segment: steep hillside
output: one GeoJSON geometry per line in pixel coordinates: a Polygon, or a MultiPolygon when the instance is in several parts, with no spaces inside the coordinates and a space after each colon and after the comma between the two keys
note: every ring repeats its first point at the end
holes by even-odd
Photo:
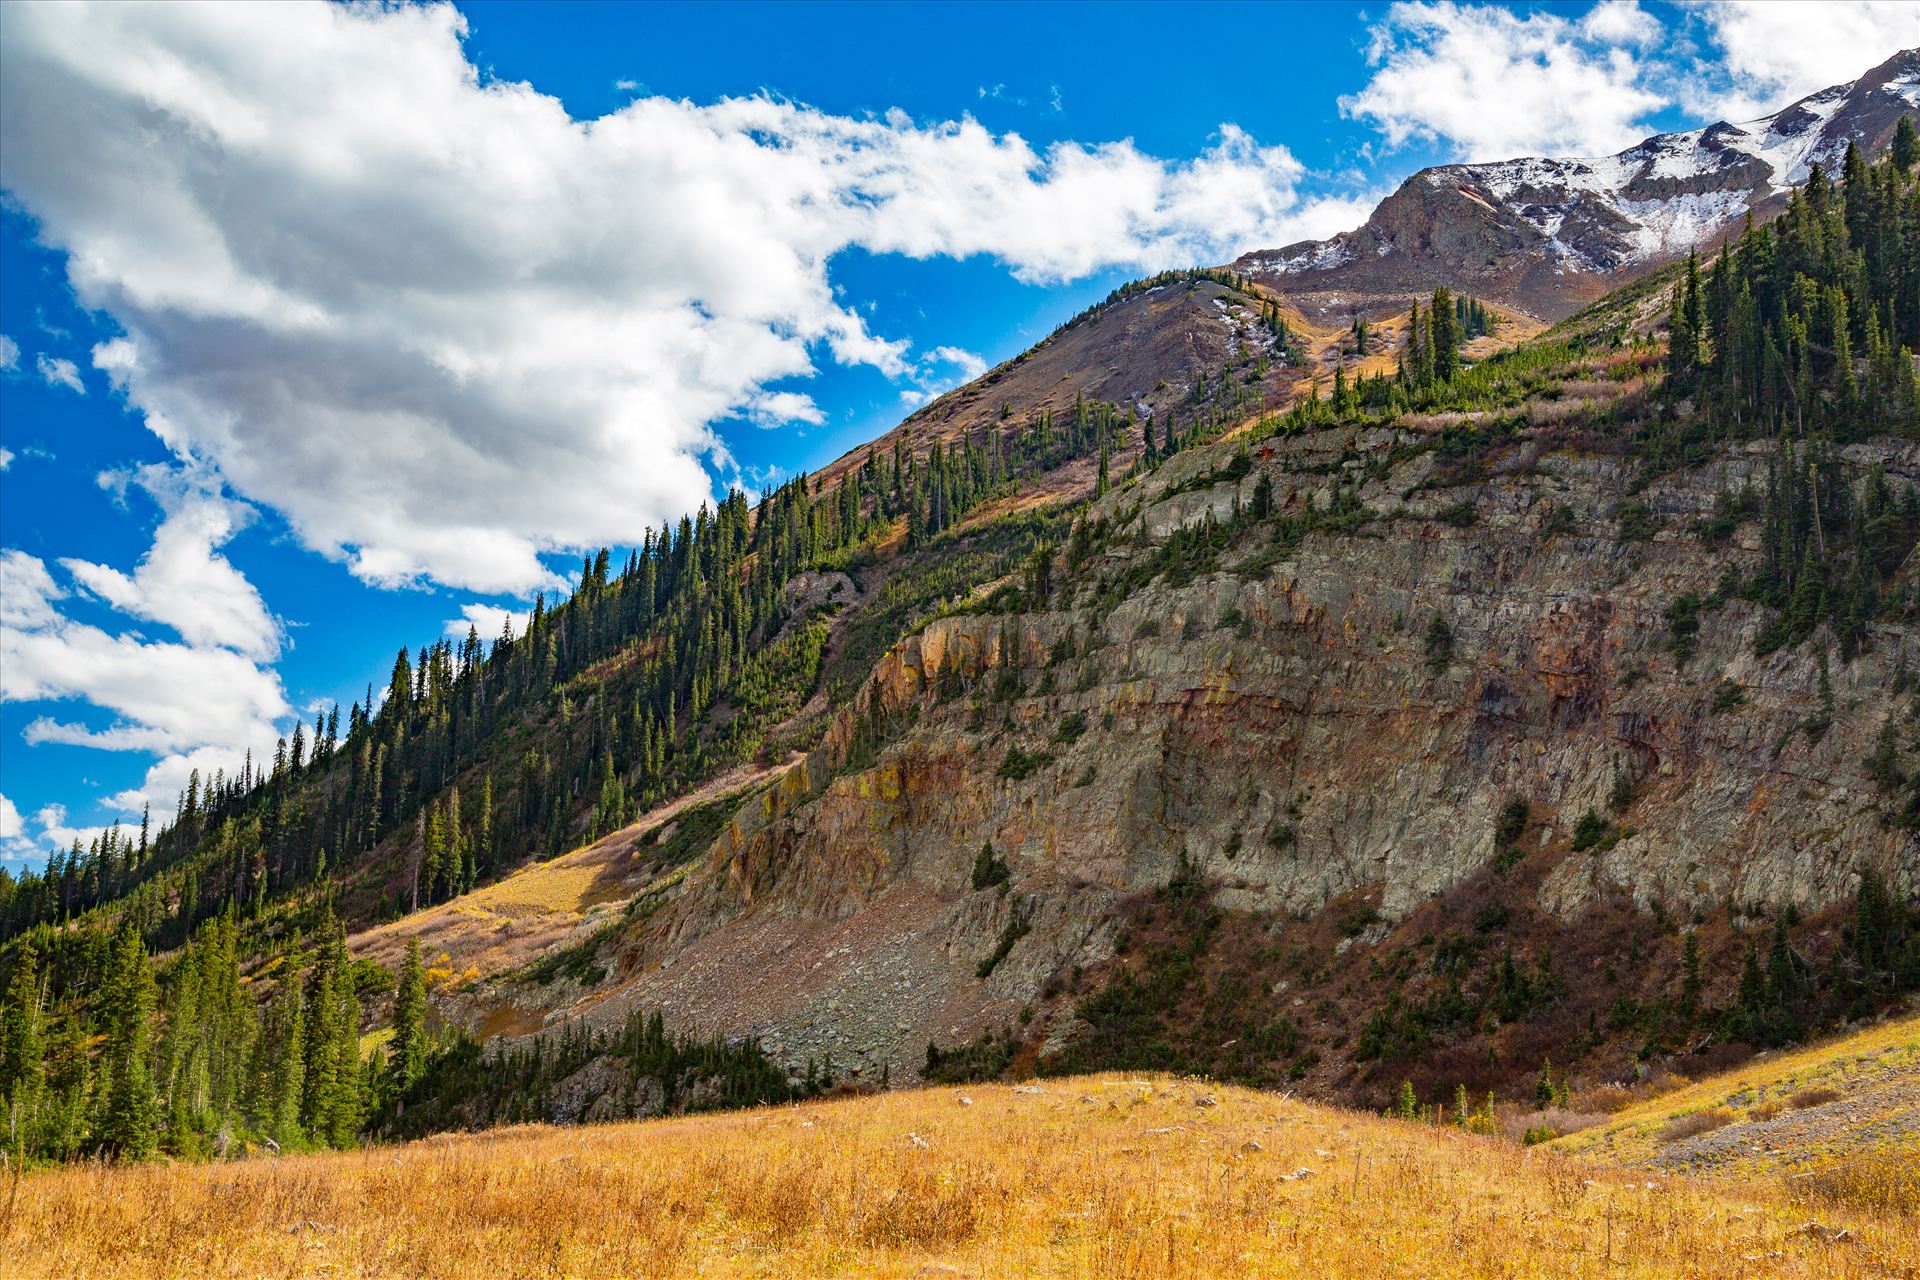
{"type": "Polygon", "coordinates": [[[151,841],[110,838],[1,888],[6,1033],[25,1045],[0,1078],[36,1156],[210,1154],[246,1141],[323,1145],[525,1118],[602,1118],[791,1098],[832,1086],[1106,1069],[1191,1071],[1379,1104],[1406,1083],[1424,1100],[1556,1082],[1601,1083],[1676,1064],[1692,1074],[1895,1004],[1920,983],[1920,746],[1911,728],[1920,608],[1920,208],[1911,171],[1853,163],[1843,189],[1818,176],[1720,257],[1646,276],[1548,331],[1441,289],[1369,324],[1318,326],[1233,272],[1185,272],[1136,283],[880,442],[750,504],[738,493],[618,561],[590,558],[577,591],[515,635],[398,655],[386,691],[261,767],[190,790],[179,822],[151,841]]]}
{"type": "MultiPolygon", "coordinates": [[[[1358,1034],[1371,1000],[1332,1013],[1313,1007],[1387,957],[1415,972],[1516,944],[1523,965],[1555,964],[1576,1001],[1556,1039],[1617,998],[1649,999],[1679,959],[1671,933],[1625,979],[1603,980],[1642,913],[1712,917],[1724,935],[1712,996],[1729,996],[1740,933],[1782,908],[1810,918],[1849,899],[1864,867],[1912,876],[1918,844],[1861,771],[1861,754],[1896,708],[1896,673],[1920,656],[1910,622],[1883,622],[1872,651],[1823,672],[1819,651],[1753,652],[1767,611],[1733,598],[1704,615],[1685,658],[1671,648],[1675,601],[1712,598],[1726,570],[1759,562],[1759,529],[1742,520],[1725,539],[1699,532],[1725,494],[1767,487],[1770,450],[1750,445],[1638,488],[1634,461],[1554,428],[1571,404],[1565,394],[1527,406],[1545,422],[1449,458],[1437,432],[1336,428],[1192,450],[1096,507],[1109,531],[1046,607],[968,611],[932,621],[882,662],[862,697],[805,763],[742,814],[679,888],[617,951],[623,985],[596,1008],[664,1007],[799,1059],[821,1056],[896,1078],[919,1067],[929,1040],[948,1047],[1014,1025],[1024,1009],[1070,1033],[1073,976],[1111,961],[1129,898],[1164,886],[1189,859],[1222,906],[1258,916],[1267,982],[1303,990],[1271,1001],[1247,991],[1240,1019],[1299,1023],[1292,1059],[1358,1034]],[[1495,875],[1505,805],[1520,797],[1529,808],[1507,875],[1495,875]],[[1007,866],[1006,886],[973,887],[982,844],[1007,866]],[[1184,551],[1181,533],[1209,520],[1229,535],[1184,551]],[[1603,835],[1575,850],[1588,811],[1602,815],[1603,835]],[[1265,484],[1274,515],[1247,520],[1265,484]],[[1436,660],[1434,618],[1450,638],[1436,660]]],[[[1632,391],[1637,357],[1629,351],[1563,371],[1598,401],[1632,391]]],[[[1904,487],[1920,485],[1920,449],[1863,445],[1850,457],[1904,487]]],[[[1498,1037],[1507,1071],[1531,1071],[1549,1044],[1516,1019],[1498,1037]]]]}
{"type": "MultiPolygon", "coordinates": [[[[1913,372],[1873,330],[1864,369],[1838,362],[1802,441],[1777,431],[1795,386],[1747,380],[1739,355],[1796,330],[1711,301],[1718,363],[1646,340],[1647,290],[1633,290],[1566,329],[1419,391],[1376,378],[1144,466],[1080,512],[1056,549],[939,610],[883,656],[804,761],[745,808],[705,855],[593,950],[609,978],[580,1011],[598,1026],[651,1007],[711,1031],[755,1036],[793,1071],[824,1060],[863,1079],[988,1074],[1012,1065],[1180,1067],[1379,1100],[1403,1077],[1425,1090],[1521,1086],[1548,1057],[1589,1078],[1618,1078],[1649,1058],[1777,1043],[1847,1009],[1870,1009],[1913,980],[1911,904],[1920,874],[1909,756],[1920,457],[1908,435],[1913,372]]],[[[1821,185],[1682,295],[1783,294],[1807,244],[1851,223],[1821,185]]],[[[539,997],[509,981],[482,996],[512,1003],[539,997]]],[[[1885,169],[1848,200],[1884,202],[1885,169]]]]}
{"type": "Polygon", "coordinates": [[[0,1271],[11,1276],[211,1277],[309,1274],[526,1277],[559,1275],[1130,1278],[1289,1277],[1792,1277],[1837,1280],[1905,1275],[1920,1247],[1920,1220],[1899,1208],[1813,1198],[1773,1184],[1734,1187],[1614,1170],[1447,1128],[1314,1107],[1276,1095],[1171,1078],[1112,1076],[916,1091],[728,1115],[560,1131],[536,1127],[437,1139],[394,1149],[199,1168],[71,1169],[30,1175],[21,1183],[0,1271]]]}
{"type": "Polygon", "coordinates": [[[1412,176],[1357,229],[1325,241],[1309,241],[1244,256],[1232,266],[1324,322],[1405,310],[1408,299],[1443,283],[1548,321],[1558,320],[1641,273],[1718,241],[1750,212],[1764,218],[1778,211],[1788,190],[1805,181],[1815,163],[1836,172],[1850,143],[1873,155],[1886,149],[1899,118],[1920,104],[1920,50],[1906,50],[1855,81],[1815,93],[1762,120],[1655,136],[1613,156],[1585,159],[1532,158],[1431,168],[1412,176]]]}
{"type": "MultiPolygon", "coordinates": [[[[1245,289],[1225,272],[1178,273],[1135,282],[1063,325],[1032,348],[919,409],[893,430],[822,468],[816,478],[830,484],[862,465],[870,452],[886,455],[896,447],[919,450],[990,430],[1005,421],[1067,420],[1078,401],[1114,403],[1139,421],[1152,421],[1163,436],[1171,420],[1176,432],[1238,418],[1289,403],[1311,376],[1308,354],[1324,345],[1331,332],[1300,325],[1298,315],[1276,326],[1265,313],[1268,300],[1245,289]]],[[[1085,466],[1051,478],[1045,489],[1084,488],[1093,478],[1085,466]]],[[[1136,455],[1130,439],[1117,454],[1122,463],[1136,455]]]]}

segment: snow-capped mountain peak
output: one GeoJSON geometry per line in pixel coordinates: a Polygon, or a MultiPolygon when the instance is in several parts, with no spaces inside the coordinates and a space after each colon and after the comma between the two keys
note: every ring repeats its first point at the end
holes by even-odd
{"type": "Polygon", "coordinates": [[[1609,157],[1533,158],[1429,168],[1410,179],[1355,232],[1245,256],[1234,266],[1292,294],[1310,310],[1354,309],[1356,300],[1403,290],[1414,293],[1441,281],[1549,320],[1570,313],[1598,293],[1718,238],[1749,212],[1767,217],[1817,164],[1836,169],[1850,143],[1872,153],[1887,146],[1898,119],[1920,108],[1920,50],[1905,51],[1853,82],[1816,92],[1763,119],[1657,135],[1609,157]]]}

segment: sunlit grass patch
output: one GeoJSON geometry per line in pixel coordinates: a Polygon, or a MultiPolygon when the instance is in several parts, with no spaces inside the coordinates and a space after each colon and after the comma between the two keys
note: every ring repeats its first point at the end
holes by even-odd
{"type": "Polygon", "coordinates": [[[1280,1096],[1174,1078],[1106,1076],[1051,1079],[1041,1086],[971,1085],[583,1129],[522,1127],[350,1153],[200,1166],[54,1169],[24,1178],[0,1273],[27,1276],[472,1276],[1057,1277],[1072,1280],[1202,1277],[1870,1276],[1920,1251],[1920,1227],[1905,1211],[1851,1190],[1850,1171],[1792,1192],[1773,1182],[1749,1189],[1604,1169],[1488,1136],[1303,1104],[1280,1096]],[[1844,1246],[1802,1230],[1815,1195],[1822,1224],[1849,1235],[1844,1246]]]}

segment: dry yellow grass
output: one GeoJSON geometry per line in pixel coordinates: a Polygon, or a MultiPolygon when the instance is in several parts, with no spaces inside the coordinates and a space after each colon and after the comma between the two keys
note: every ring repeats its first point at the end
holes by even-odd
{"type": "Polygon", "coordinates": [[[493,883],[352,936],[347,942],[354,957],[371,959],[398,971],[409,940],[419,939],[433,986],[464,986],[513,971],[548,950],[587,935],[599,924],[617,918],[619,909],[651,883],[649,852],[636,846],[640,836],[671,821],[684,810],[757,785],[790,764],[741,766],[642,815],[636,822],[599,840],[548,860],[532,863],[493,883]]]}
{"type": "MultiPolygon", "coordinates": [[[[1671,1124],[1719,1109],[1748,1110],[1752,1119],[1770,1118],[1750,1111],[1777,1101],[1789,1110],[1814,1102],[1860,1095],[1873,1085],[1877,1107],[1912,1109],[1916,1100],[1902,1090],[1883,1087],[1905,1076],[1920,1077],[1920,1014],[1887,1021],[1846,1036],[1791,1051],[1759,1057],[1730,1072],[1691,1083],[1620,1110],[1603,1123],[1557,1140],[1552,1147],[1571,1153],[1599,1156],[1620,1164],[1646,1163],[1657,1156],[1671,1124]]],[[[1775,1163],[1763,1149],[1751,1159],[1728,1165],[1727,1173],[1743,1177],[1770,1170],[1775,1163]]],[[[1790,1154],[1803,1157],[1808,1153],[1799,1145],[1790,1154]]],[[[1860,1113],[1854,1119],[1863,1123],[1870,1117],[1860,1113]]]]}
{"type": "Polygon", "coordinates": [[[1501,1141],[1306,1105],[1273,1095],[1162,1078],[1141,1082],[1107,1076],[1048,1082],[1039,1090],[993,1085],[933,1089],[767,1110],[573,1130],[523,1128],[353,1153],[189,1167],[71,1167],[27,1175],[0,1250],[0,1273],[10,1276],[327,1276],[1118,1277],[1857,1277],[1910,1274],[1920,1238],[1914,1219],[1848,1206],[1820,1216],[1852,1237],[1837,1244],[1800,1230],[1808,1210],[1773,1193],[1611,1171],[1501,1141]]]}

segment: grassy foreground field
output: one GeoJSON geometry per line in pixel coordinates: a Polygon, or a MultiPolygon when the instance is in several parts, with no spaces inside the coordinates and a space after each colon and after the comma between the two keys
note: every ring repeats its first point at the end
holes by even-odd
{"type": "Polygon", "coordinates": [[[1679,1177],[1613,1170],[1502,1140],[1307,1105],[1274,1095],[1176,1080],[1098,1076],[1027,1086],[964,1086],[834,1100],[786,1108],[579,1129],[520,1128],[353,1153],[182,1167],[73,1167],[26,1175],[0,1245],[0,1271],[10,1276],[521,1276],[1178,1277],[1915,1276],[1920,1220],[1907,1211],[1829,1206],[1813,1212],[1780,1184],[1741,1189],[1679,1177]]]}

